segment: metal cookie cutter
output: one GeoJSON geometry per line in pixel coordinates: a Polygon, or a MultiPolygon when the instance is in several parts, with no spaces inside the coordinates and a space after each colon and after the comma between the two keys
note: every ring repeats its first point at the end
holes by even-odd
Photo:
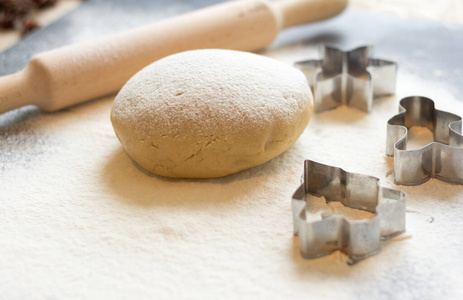
{"type": "Polygon", "coordinates": [[[368,58],[373,51],[372,46],[365,46],[349,51],[345,52],[333,47],[324,46],[319,48],[321,60],[308,60],[295,63],[295,67],[301,70],[306,76],[315,98],[315,112],[321,112],[335,108],[344,104],[357,109],[367,112],[371,110],[373,99],[375,97],[390,95],[395,93],[397,67],[396,63],[384,60],[368,58]]]}
{"type": "Polygon", "coordinates": [[[380,251],[380,240],[392,237],[405,231],[405,204],[406,196],[404,192],[379,186],[379,179],[371,176],[346,172],[343,169],[322,164],[306,159],[304,169],[303,182],[292,197],[292,206],[294,226],[294,235],[299,235],[301,253],[304,258],[314,258],[326,255],[338,250],[347,254],[350,259],[349,264],[353,264],[380,251]],[[318,216],[314,215],[314,208],[310,201],[314,197],[324,197],[327,202],[338,201],[348,207],[367,211],[375,214],[373,218],[358,220],[352,220],[340,215],[318,216]]]}
{"type": "Polygon", "coordinates": [[[431,178],[436,178],[449,182],[459,184],[463,184],[463,151],[462,118],[457,115],[435,109],[434,102],[429,98],[418,96],[414,96],[401,99],[399,107],[399,113],[387,121],[387,133],[386,154],[390,156],[394,156],[394,172],[395,180],[398,184],[407,185],[415,185],[423,183],[431,178]],[[413,150],[406,150],[408,128],[414,126],[421,126],[426,127],[433,132],[434,141],[419,149],[413,150]]]}

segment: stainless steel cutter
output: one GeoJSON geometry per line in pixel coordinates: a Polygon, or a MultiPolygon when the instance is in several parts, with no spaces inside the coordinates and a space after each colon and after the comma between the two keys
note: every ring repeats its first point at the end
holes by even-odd
{"type": "Polygon", "coordinates": [[[386,155],[394,156],[394,174],[396,183],[404,185],[415,185],[423,183],[431,178],[436,178],[449,182],[459,184],[463,184],[463,149],[462,118],[457,115],[435,109],[433,100],[425,97],[417,96],[413,96],[402,99],[400,102],[398,114],[388,120],[387,127],[386,155]],[[433,133],[434,141],[419,149],[411,150],[406,150],[408,129],[413,126],[419,126],[426,127],[433,133]]]}
{"type": "Polygon", "coordinates": [[[363,46],[350,51],[343,51],[333,47],[325,46],[319,48],[322,59],[301,61],[295,63],[295,67],[301,70],[306,76],[309,84],[314,94],[316,112],[321,112],[335,108],[342,105],[346,105],[367,112],[371,110],[372,104],[374,97],[385,96],[395,93],[397,66],[394,62],[385,60],[369,58],[373,51],[372,46],[363,46]]]}
{"type": "Polygon", "coordinates": [[[301,253],[304,258],[314,258],[326,255],[338,250],[348,255],[350,265],[380,251],[380,240],[395,236],[405,231],[405,208],[406,194],[401,191],[379,186],[379,179],[371,176],[347,172],[340,168],[326,165],[306,159],[304,169],[303,182],[292,197],[292,206],[294,226],[294,235],[299,235],[301,253]],[[351,220],[341,215],[314,216],[311,201],[315,197],[324,197],[327,202],[338,201],[348,207],[364,210],[375,214],[373,218],[358,220],[351,220]]]}

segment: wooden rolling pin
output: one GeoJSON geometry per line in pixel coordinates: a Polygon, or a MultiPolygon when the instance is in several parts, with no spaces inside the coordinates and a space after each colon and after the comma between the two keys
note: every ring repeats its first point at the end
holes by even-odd
{"type": "Polygon", "coordinates": [[[76,104],[116,92],[137,72],[154,61],[171,54],[192,49],[213,48],[221,48],[248,51],[259,50],[271,44],[279,30],[292,26],[326,19],[341,13],[347,4],[347,0],[281,0],[273,3],[263,0],[242,0],[223,3],[182,15],[144,27],[114,35],[88,43],[63,47],[36,55],[32,58],[24,69],[14,74],[0,77],[0,113],[26,105],[33,104],[45,111],[55,111],[76,104]]]}

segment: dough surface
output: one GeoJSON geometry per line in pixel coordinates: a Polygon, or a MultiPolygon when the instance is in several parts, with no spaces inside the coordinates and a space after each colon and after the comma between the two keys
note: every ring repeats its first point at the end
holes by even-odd
{"type": "Polygon", "coordinates": [[[134,75],[119,92],[112,107],[111,120],[116,134],[128,155],[145,169],[162,176],[178,178],[209,178],[225,176],[266,162],[288,149],[302,133],[307,125],[313,111],[313,98],[305,77],[300,71],[276,60],[251,53],[228,50],[207,49],[183,52],[169,56],[153,63],[134,75]]]}

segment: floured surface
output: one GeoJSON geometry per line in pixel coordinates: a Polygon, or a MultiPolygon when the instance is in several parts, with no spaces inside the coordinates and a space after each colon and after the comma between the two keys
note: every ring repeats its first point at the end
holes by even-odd
{"type": "MultiPolygon", "coordinates": [[[[298,239],[293,237],[290,197],[298,185],[304,157],[381,178],[385,185],[393,186],[392,179],[386,176],[392,167],[392,160],[384,155],[385,128],[386,120],[397,111],[397,99],[392,97],[376,100],[371,115],[344,107],[315,116],[299,141],[284,154],[264,165],[225,178],[213,180],[171,180],[148,175],[136,167],[124,152],[113,132],[109,119],[112,99],[105,99],[53,114],[36,115],[15,124],[1,124],[3,129],[1,184],[2,188],[0,240],[0,288],[6,298],[87,297],[174,297],[181,296],[198,298],[202,296],[232,298],[238,295],[266,297],[307,296],[329,296],[343,299],[436,296],[456,297],[462,293],[459,283],[463,272],[461,261],[462,241],[462,187],[433,180],[419,187],[398,187],[408,193],[407,232],[383,244],[383,252],[352,267],[346,265],[344,255],[337,253],[315,260],[303,260],[299,254],[298,239]]],[[[454,100],[442,85],[434,85],[446,98],[447,103],[437,103],[438,108],[452,107],[462,111],[462,104],[454,100]]],[[[431,84],[403,74],[398,95],[404,95],[405,86],[411,84],[425,87],[431,84]]]]}
{"type": "MultiPolygon", "coordinates": [[[[116,299],[217,298],[250,298],[411,299],[462,299],[463,254],[463,187],[449,184],[433,179],[423,185],[415,187],[394,186],[391,175],[393,160],[385,156],[386,121],[398,111],[398,100],[414,93],[434,98],[438,109],[463,114],[461,85],[448,84],[462,67],[458,64],[437,74],[433,80],[422,78],[421,65],[412,66],[394,53],[383,52],[381,58],[399,59],[399,79],[397,96],[376,100],[370,114],[343,107],[314,116],[298,142],[282,155],[261,166],[224,178],[212,180],[172,180],[148,175],[135,166],[124,152],[113,131],[109,120],[112,98],[103,99],[53,114],[40,114],[31,108],[1,116],[0,193],[0,298],[13,299],[112,298],[116,299]],[[407,193],[407,232],[383,244],[382,252],[353,266],[347,266],[345,256],[338,252],[315,260],[304,260],[300,257],[298,239],[292,235],[291,195],[298,186],[305,157],[349,170],[379,177],[384,185],[401,189],[407,193]]],[[[289,62],[315,53],[315,41],[277,48],[264,54],[289,62]]],[[[377,43],[381,41],[363,36],[366,42],[377,43]]],[[[330,36],[325,36],[321,41],[330,42],[330,36]]],[[[288,40],[295,38],[288,32],[288,40]]]]}
{"type": "Polygon", "coordinates": [[[305,219],[312,221],[319,221],[327,217],[338,214],[346,217],[351,220],[359,220],[371,218],[375,216],[375,214],[364,210],[359,209],[355,209],[345,205],[339,201],[326,202],[325,197],[318,197],[310,195],[306,195],[305,201],[307,202],[305,211],[306,213],[305,219]]]}

